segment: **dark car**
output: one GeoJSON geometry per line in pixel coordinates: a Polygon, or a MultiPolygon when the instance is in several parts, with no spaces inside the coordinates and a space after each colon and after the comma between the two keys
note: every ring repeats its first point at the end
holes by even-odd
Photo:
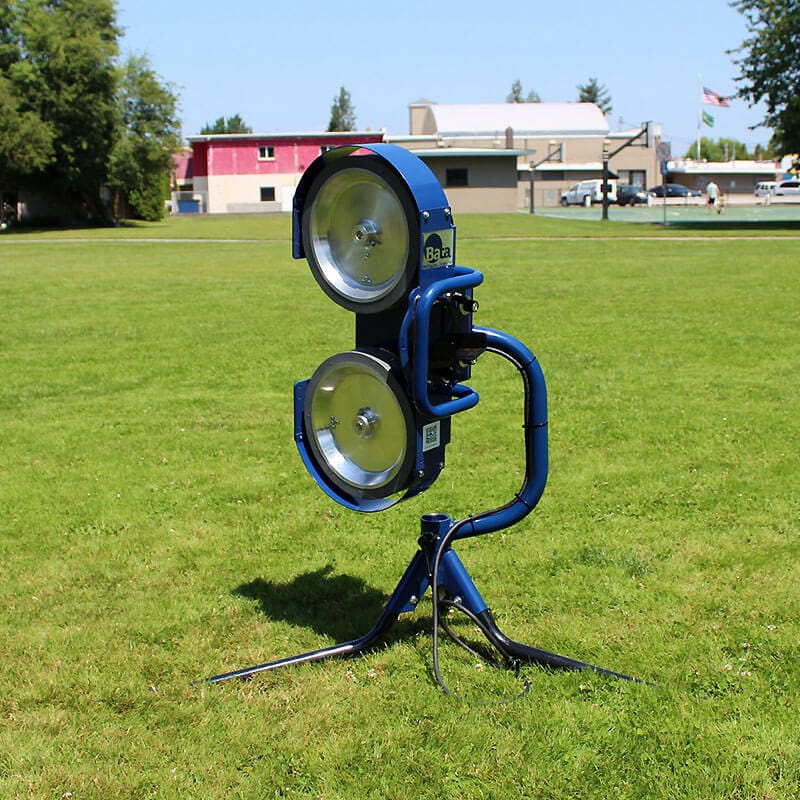
{"type": "Polygon", "coordinates": [[[657,186],[650,190],[655,197],[701,197],[701,192],[697,190],[692,189],[680,184],[669,183],[657,186]]]}
{"type": "Polygon", "coordinates": [[[618,184],[617,189],[617,203],[622,206],[630,204],[631,205],[648,202],[648,194],[640,185],[632,185],[618,184]]]}

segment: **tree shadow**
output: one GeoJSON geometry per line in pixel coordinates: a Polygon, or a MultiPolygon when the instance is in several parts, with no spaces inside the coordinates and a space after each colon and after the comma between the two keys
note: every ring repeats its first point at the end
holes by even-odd
{"type": "MultiPolygon", "coordinates": [[[[788,231],[795,232],[800,232],[800,220],[764,220],[760,221],[750,220],[728,220],[717,217],[706,220],[678,220],[669,222],[669,228],[690,231],[712,231],[721,232],[732,231],[749,233],[755,236],[772,232],[788,231]]],[[[661,223],[650,223],[660,227],[661,223]]]]}
{"type": "MultiPolygon", "coordinates": [[[[362,579],[347,575],[333,575],[333,566],[329,564],[317,570],[299,575],[286,582],[272,582],[257,578],[234,589],[234,594],[257,602],[262,613],[271,619],[286,621],[294,625],[306,627],[337,642],[349,641],[366,633],[378,619],[389,598],[385,593],[369,585],[362,579]]],[[[403,625],[406,633],[409,626],[403,625]]]]}

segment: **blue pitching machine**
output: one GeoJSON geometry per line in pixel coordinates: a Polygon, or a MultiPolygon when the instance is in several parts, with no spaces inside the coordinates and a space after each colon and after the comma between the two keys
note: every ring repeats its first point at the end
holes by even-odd
{"type": "MultiPolygon", "coordinates": [[[[209,678],[211,682],[240,678],[290,665],[359,653],[371,647],[402,613],[413,611],[428,588],[432,588],[434,643],[440,626],[457,642],[442,613],[453,608],[467,614],[499,654],[501,665],[516,668],[524,661],[552,668],[586,670],[621,678],[629,677],[513,641],[499,630],[488,607],[453,548],[455,541],[511,528],[535,508],[544,490],[548,468],[546,389],[541,367],[529,349],[510,335],[472,322],[478,307],[472,292],[484,279],[480,272],[456,263],[456,230],[447,198],[433,172],[414,153],[388,143],[341,147],[324,153],[307,168],[296,190],[293,213],[293,257],[306,260],[316,281],[329,298],[355,315],[355,348],[326,358],[310,378],[294,387],[294,436],[303,463],[320,488],[338,503],[359,512],[378,512],[427,490],[442,472],[454,416],[477,406],[480,396],[468,384],[474,364],[484,353],[500,356],[515,366],[524,385],[524,479],[518,492],[504,505],[455,521],[445,513],[423,514],[416,553],[372,629],[356,640],[209,678]]],[[[444,690],[438,667],[438,649],[434,646],[434,671],[444,690]]]]}

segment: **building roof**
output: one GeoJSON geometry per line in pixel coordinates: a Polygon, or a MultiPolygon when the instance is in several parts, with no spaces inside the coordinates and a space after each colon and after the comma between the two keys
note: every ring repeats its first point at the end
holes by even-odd
{"type": "Polygon", "coordinates": [[[758,175],[775,174],[779,168],[775,162],[769,161],[735,160],[724,162],[697,161],[690,159],[676,159],[668,161],[668,168],[670,173],[690,175],[707,175],[711,173],[718,175],[724,174],[732,176],[753,174],[758,175]]]}
{"type": "Polygon", "coordinates": [[[345,137],[352,139],[353,137],[371,143],[376,143],[384,138],[386,132],[382,131],[349,131],[326,132],[319,131],[301,132],[242,133],[220,134],[200,134],[186,137],[189,143],[214,141],[257,140],[285,140],[304,139],[321,140],[345,137]]]}
{"type": "Polygon", "coordinates": [[[408,151],[421,158],[437,157],[517,157],[526,155],[533,151],[517,149],[477,148],[441,147],[436,148],[414,149],[408,151]]]}
{"type": "Polygon", "coordinates": [[[474,134],[479,135],[497,134],[511,127],[515,136],[567,134],[580,135],[606,135],[610,128],[600,108],[594,103],[512,103],[490,104],[433,104],[427,105],[435,121],[436,132],[441,136],[474,134]]]}
{"type": "Polygon", "coordinates": [[[598,161],[594,162],[550,162],[538,165],[535,172],[581,172],[602,171],[602,162],[598,161]]]}

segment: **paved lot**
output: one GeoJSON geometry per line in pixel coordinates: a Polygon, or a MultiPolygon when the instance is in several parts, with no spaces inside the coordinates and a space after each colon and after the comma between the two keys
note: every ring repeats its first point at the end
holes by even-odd
{"type": "MultiPolygon", "coordinates": [[[[800,203],[767,205],[737,205],[724,208],[720,214],[713,213],[703,206],[690,206],[668,205],[666,211],[666,220],[668,224],[673,222],[690,223],[705,223],[716,220],[728,222],[761,223],[800,222],[800,203]]],[[[662,205],[648,207],[644,206],[622,207],[612,204],[609,208],[609,219],[613,221],[638,222],[664,222],[664,209],[662,205]]],[[[564,208],[560,206],[536,208],[536,215],[570,219],[600,220],[602,216],[602,208],[598,205],[590,208],[575,206],[564,208]]]]}

